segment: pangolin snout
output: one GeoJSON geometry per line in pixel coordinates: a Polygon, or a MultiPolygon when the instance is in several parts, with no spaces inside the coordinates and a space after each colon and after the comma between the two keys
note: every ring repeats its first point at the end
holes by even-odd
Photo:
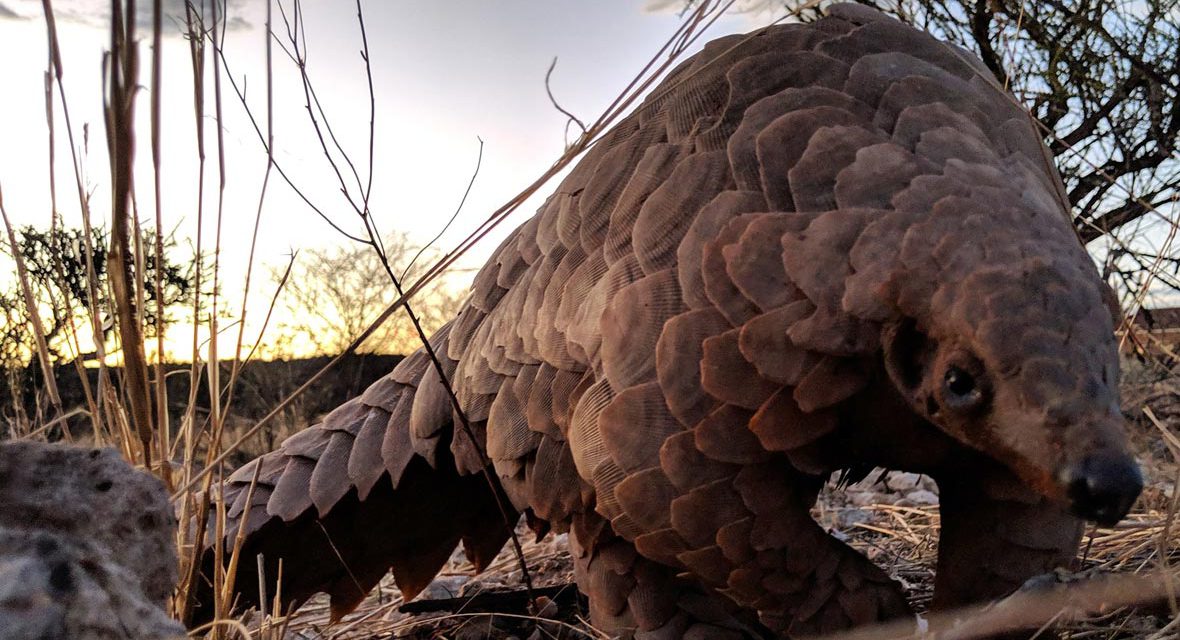
{"type": "Polygon", "coordinates": [[[1143,479],[1136,461],[1125,453],[1105,453],[1090,454],[1065,474],[1068,495],[1072,510],[1078,516],[1105,526],[1113,526],[1127,514],[1143,488],[1143,479]]]}

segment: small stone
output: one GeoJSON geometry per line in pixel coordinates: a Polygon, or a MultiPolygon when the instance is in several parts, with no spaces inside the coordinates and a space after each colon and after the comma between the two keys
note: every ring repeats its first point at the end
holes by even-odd
{"type": "MultiPolygon", "coordinates": [[[[924,506],[937,505],[939,502],[939,497],[931,491],[920,489],[921,490],[912,491],[906,494],[903,500],[905,502],[912,506],[924,506]]],[[[900,505],[902,501],[898,501],[900,505]]]]}
{"type": "Polygon", "coordinates": [[[886,486],[892,491],[901,493],[905,493],[914,489],[920,486],[922,478],[920,474],[905,472],[890,472],[885,481],[886,486]]]}
{"type": "Polygon", "coordinates": [[[838,521],[841,529],[851,529],[858,524],[870,521],[872,518],[869,512],[859,509],[846,509],[841,511],[838,517],[838,521]]]}
{"type": "Polygon", "coordinates": [[[557,604],[551,599],[545,596],[538,596],[535,603],[537,609],[536,616],[542,618],[553,618],[558,615],[559,610],[557,604]]]}
{"type": "Polygon", "coordinates": [[[459,597],[470,580],[470,577],[462,575],[452,575],[448,576],[440,576],[430,583],[421,593],[417,599],[426,600],[448,599],[459,597]]]}

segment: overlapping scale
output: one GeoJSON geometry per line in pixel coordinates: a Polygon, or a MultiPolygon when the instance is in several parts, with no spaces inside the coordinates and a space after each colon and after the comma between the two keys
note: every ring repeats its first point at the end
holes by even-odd
{"type": "Polygon", "coordinates": [[[812,352],[793,343],[788,337],[787,331],[798,322],[814,314],[815,306],[808,300],[802,299],[756,316],[741,326],[738,338],[738,347],[744,358],[752,364],[760,377],[779,384],[793,386],[799,382],[803,374],[818,357],[812,352]]]}
{"type": "Polygon", "coordinates": [[[534,373],[528,376],[523,370],[518,378],[506,378],[503,383],[492,404],[487,424],[487,434],[488,442],[487,453],[493,461],[504,460],[517,460],[535,451],[542,434],[529,429],[525,408],[528,397],[522,398],[517,393],[521,388],[517,380],[530,381],[535,378],[535,367],[526,367],[534,373]]]}
{"type": "Polygon", "coordinates": [[[759,214],[746,214],[731,219],[723,226],[715,237],[705,243],[702,249],[700,266],[704,292],[707,299],[734,326],[740,325],[758,313],[758,306],[736,286],[726,269],[726,259],[722,249],[739,241],[749,224],[761,216],[759,214]]]}
{"type": "Polygon", "coordinates": [[[711,546],[715,543],[717,531],[724,526],[750,516],[733,486],[732,480],[725,478],[697,486],[686,494],[680,496],[673,501],[671,507],[671,520],[674,528],[694,549],[711,546]]]}
{"type": "Polygon", "coordinates": [[[602,337],[601,356],[602,370],[614,390],[619,392],[635,384],[654,379],[656,372],[656,348],[663,326],[668,320],[685,311],[675,271],[668,269],[661,272],[646,276],[623,288],[611,300],[603,314],[599,325],[602,337]]]}
{"type": "Polygon", "coordinates": [[[732,219],[743,214],[767,211],[766,202],[760,191],[723,191],[701,209],[686,232],[677,249],[677,272],[683,298],[687,306],[693,309],[711,308],[713,304],[706,292],[702,268],[705,246],[713,240],[732,219]]]}
{"type": "Polygon", "coordinates": [[[654,141],[651,132],[641,133],[637,132],[605,153],[578,200],[580,222],[579,227],[579,242],[584,251],[589,252],[602,246],[609,226],[612,222],[612,213],[641,161],[654,141]]]}
{"type": "Polygon", "coordinates": [[[844,209],[866,208],[875,209],[885,209],[889,207],[893,194],[906,187],[913,178],[926,173],[934,173],[939,169],[923,156],[916,156],[905,149],[889,141],[861,148],[856,155],[856,159],[837,174],[834,189],[837,208],[844,209]]]}
{"type": "Polygon", "coordinates": [[[584,480],[591,481],[598,466],[604,461],[609,460],[609,455],[598,422],[599,416],[613,399],[615,394],[606,380],[598,380],[589,386],[579,400],[573,413],[568,435],[572,454],[579,474],[584,480]]]}
{"type": "Polygon", "coordinates": [[[600,351],[602,340],[601,320],[605,310],[620,290],[644,276],[634,255],[629,253],[625,258],[616,261],[594,285],[580,301],[576,301],[577,307],[565,330],[566,338],[582,352],[593,369],[601,369],[601,356],[600,351]]]}
{"type": "Polygon", "coordinates": [[[694,425],[718,404],[717,400],[705,392],[701,384],[700,365],[703,355],[703,344],[705,339],[728,331],[732,325],[715,309],[699,309],[675,316],[665,323],[656,348],[656,368],[658,381],[669,410],[685,427],[694,425]]]}
{"type": "Polygon", "coordinates": [[[555,439],[545,436],[538,447],[529,478],[530,505],[538,517],[553,523],[560,527],[567,521],[571,514],[583,508],[583,494],[588,490],[588,486],[579,476],[572,457],[569,441],[555,439]]]}
{"type": "Polygon", "coordinates": [[[668,180],[651,194],[643,204],[632,230],[632,249],[645,273],[652,274],[675,266],[677,250],[682,238],[698,212],[719,193],[727,189],[732,182],[728,160],[724,150],[692,154],[677,164],[668,180]],[[689,190],[681,185],[694,185],[689,190]]]}
{"type": "Polygon", "coordinates": [[[673,170],[686,156],[691,151],[683,145],[662,143],[649,146],[637,164],[615,206],[610,212],[610,221],[606,237],[602,246],[604,257],[608,265],[612,265],[619,260],[632,255],[632,235],[636,221],[644,204],[654,191],[668,180],[673,170]]]}
{"type": "Polygon", "coordinates": [[[750,429],[749,424],[755,412],[733,405],[724,405],[706,416],[693,430],[696,448],[711,459],[734,464],[754,464],[768,459],[769,454],[750,429]]]}
{"type": "Polygon", "coordinates": [[[778,384],[760,377],[752,363],[744,358],[739,347],[740,328],[735,328],[718,335],[705,339],[703,343],[703,354],[700,366],[702,388],[710,395],[719,401],[748,409],[756,409],[778,388],[778,384]]]}
{"type": "MultiPolygon", "coordinates": [[[[763,191],[762,169],[757,150],[757,140],[765,129],[783,115],[797,111],[823,108],[845,112],[858,122],[872,122],[873,109],[840,90],[817,86],[813,87],[790,88],[760,99],[746,110],[740,125],[729,139],[727,149],[738,190],[763,191]]],[[[814,127],[837,125],[842,123],[832,122],[824,125],[814,127]]],[[[806,146],[805,139],[794,144],[806,146]]]]}
{"type": "Polygon", "coordinates": [[[667,479],[682,492],[687,492],[700,484],[731,477],[739,471],[739,466],[712,460],[702,454],[695,444],[695,435],[690,429],[667,437],[660,449],[660,467],[667,479]]]}
{"type": "MultiPolygon", "coordinates": [[[[775,210],[794,211],[794,200],[790,190],[789,172],[801,159],[811,139],[819,130],[833,126],[866,126],[866,119],[844,109],[826,106],[817,106],[789,112],[779,116],[757,134],[754,143],[761,188],[770,206],[775,210]]],[[[731,157],[734,152],[731,141],[731,157]]]]}
{"type": "Polygon", "coordinates": [[[769,213],[750,218],[736,242],[723,246],[721,251],[726,273],[739,292],[761,310],[773,309],[799,299],[803,296],[785,270],[782,253],[783,249],[780,239],[785,233],[800,231],[808,225],[809,217],[782,213],[769,213]]]}
{"type": "Polygon", "coordinates": [[[650,382],[628,388],[618,393],[598,417],[598,426],[605,449],[618,467],[628,473],[658,465],[660,449],[668,437],[681,431],[683,427],[669,411],[657,382],[650,382]]]}

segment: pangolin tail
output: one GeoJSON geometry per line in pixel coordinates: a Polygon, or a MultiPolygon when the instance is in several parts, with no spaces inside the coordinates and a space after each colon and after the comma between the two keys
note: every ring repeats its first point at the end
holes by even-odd
{"type": "MultiPolygon", "coordinates": [[[[223,485],[218,499],[225,505],[226,524],[222,539],[225,558],[241,531],[245,530],[234,588],[234,612],[259,605],[257,556],[263,556],[268,601],[279,594],[284,608],[298,606],[318,592],[330,595],[332,616],[337,619],[356,608],[389,570],[407,601],[427,586],[460,543],[477,571],[486,567],[503,547],[518,516],[497,482],[479,473],[460,474],[449,447],[453,430],[447,426],[421,437],[413,435],[407,412],[425,367],[417,353],[358,397],[329,413],[323,421],[287,439],[279,450],[264,455],[237,470],[223,485]]],[[[214,534],[207,541],[191,624],[199,624],[213,617],[214,534]]]]}

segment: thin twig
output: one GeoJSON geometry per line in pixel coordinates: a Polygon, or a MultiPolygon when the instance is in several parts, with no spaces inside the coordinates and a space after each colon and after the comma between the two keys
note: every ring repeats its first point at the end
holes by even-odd
{"type": "Polygon", "coordinates": [[[482,138],[477,136],[479,146],[475,168],[457,207],[448,220],[433,238],[416,252],[401,274],[401,280],[404,281],[417,260],[442,237],[455,221],[462,210],[477,178],[482,164],[484,142],[482,138]]]}
{"type": "MultiPolygon", "coordinates": [[[[234,352],[234,357],[229,380],[225,389],[224,411],[227,415],[231,408],[235,386],[243,364],[241,354],[246,326],[248,303],[262,213],[272,170],[274,166],[273,146],[274,142],[273,93],[273,78],[271,36],[272,3],[267,0],[267,12],[265,40],[267,78],[267,162],[257,204],[242,295],[239,329],[234,352]]],[[[272,299],[260,336],[264,333],[276,300],[272,299]]],[[[249,355],[252,356],[260,340],[256,340],[249,355]]],[[[290,263],[283,278],[284,284],[291,268],[290,263]]],[[[226,414],[221,419],[225,420],[226,414]]]]}
{"type": "Polygon", "coordinates": [[[567,117],[566,131],[568,136],[568,124],[571,122],[577,125],[583,134],[587,133],[587,128],[584,122],[567,110],[560,106],[552,92],[551,83],[551,77],[558,59],[554,57],[545,75],[544,83],[547,95],[553,107],[558,111],[567,117]]]}
{"type": "Polygon", "coordinates": [[[151,108],[151,139],[153,174],[153,191],[155,207],[155,222],[154,245],[155,260],[154,279],[156,310],[156,339],[155,392],[158,441],[161,477],[169,489],[174,486],[168,454],[170,447],[170,429],[167,405],[167,392],[164,367],[166,330],[164,318],[163,273],[164,259],[162,187],[161,128],[162,60],[162,0],[153,0],[152,37],[151,108]]]}

